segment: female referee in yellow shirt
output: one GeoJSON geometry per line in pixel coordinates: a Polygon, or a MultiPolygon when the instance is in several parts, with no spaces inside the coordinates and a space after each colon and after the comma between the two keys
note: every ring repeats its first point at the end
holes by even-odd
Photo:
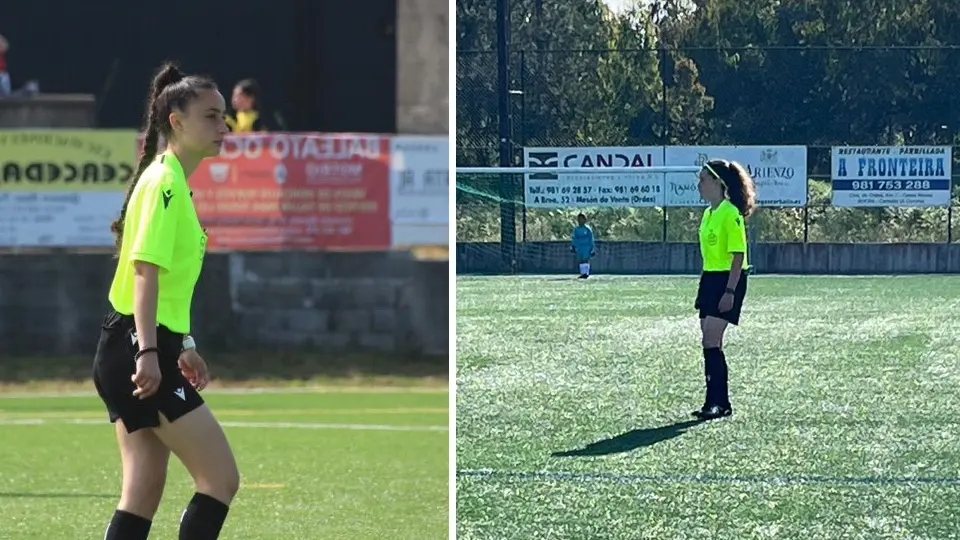
{"type": "Polygon", "coordinates": [[[701,321],[702,340],[706,394],[704,405],[692,414],[703,419],[711,419],[732,415],[728,389],[728,367],[722,347],[724,332],[729,324],[738,325],[747,287],[748,262],[747,258],[745,222],[752,212],[755,202],[755,185],[749,174],[739,163],[722,160],[713,160],[705,164],[699,175],[698,189],[701,197],[710,204],[704,212],[699,230],[699,236],[703,267],[695,304],[701,321]]]}
{"type": "Polygon", "coordinates": [[[227,130],[224,119],[225,103],[214,82],[207,78],[185,75],[169,63],[159,71],[152,83],[148,104],[144,150],[117,220],[111,226],[117,238],[119,260],[108,297],[113,308],[103,321],[94,364],[94,382],[116,431],[122,463],[122,495],[105,535],[105,540],[146,540],[163,491],[170,452],[176,454],[193,478],[196,492],[180,518],[179,540],[213,540],[218,538],[240,480],[237,465],[224,433],[198,393],[208,383],[208,370],[189,335],[191,300],[206,248],[206,235],[197,218],[187,179],[203,159],[218,155],[227,130]],[[167,150],[157,156],[160,135],[167,141],[167,150]]]}

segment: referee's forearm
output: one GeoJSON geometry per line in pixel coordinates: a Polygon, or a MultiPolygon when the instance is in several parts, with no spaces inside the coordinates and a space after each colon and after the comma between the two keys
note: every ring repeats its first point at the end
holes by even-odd
{"type": "Polygon", "coordinates": [[[742,272],[743,256],[742,252],[733,254],[733,259],[728,280],[727,288],[734,289],[737,287],[742,272]]]}
{"type": "Polygon", "coordinates": [[[133,294],[133,313],[140,349],[157,346],[156,331],[157,327],[156,318],[158,298],[158,268],[150,264],[135,262],[133,294]]]}

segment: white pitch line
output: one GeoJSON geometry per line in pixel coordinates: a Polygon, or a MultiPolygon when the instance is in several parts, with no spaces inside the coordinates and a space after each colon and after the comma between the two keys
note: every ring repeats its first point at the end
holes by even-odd
{"type": "Polygon", "coordinates": [[[448,426],[410,426],[388,425],[354,424],[312,423],[263,422],[233,422],[228,421],[220,423],[226,427],[274,428],[311,429],[358,430],[393,431],[448,431],[448,426]]]}
{"type": "MultiPolygon", "coordinates": [[[[300,422],[240,422],[224,421],[219,423],[224,427],[251,428],[311,429],[342,430],[398,431],[410,431],[423,432],[427,431],[442,432],[448,431],[448,426],[413,426],[391,425],[359,424],[320,423],[300,422]]],[[[49,425],[62,424],[85,425],[110,425],[106,419],[53,419],[23,418],[21,419],[0,419],[0,425],[49,425]]]]}
{"type": "MultiPolygon", "coordinates": [[[[264,387],[260,388],[209,388],[203,391],[200,395],[257,395],[276,394],[280,395],[297,394],[339,394],[346,393],[369,394],[379,393],[396,394],[436,394],[449,392],[448,388],[438,387],[407,387],[373,386],[369,387],[361,386],[319,386],[315,387],[281,388],[264,387]]],[[[0,399],[35,399],[97,397],[95,390],[91,389],[90,391],[78,392],[22,392],[0,393],[0,399]]]]}

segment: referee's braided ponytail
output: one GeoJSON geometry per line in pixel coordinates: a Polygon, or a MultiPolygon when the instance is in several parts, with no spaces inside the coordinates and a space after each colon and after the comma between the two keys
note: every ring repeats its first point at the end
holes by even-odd
{"type": "Polygon", "coordinates": [[[136,184],[144,172],[156,157],[161,133],[161,123],[165,120],[160,117],[161,113],[158,109],[157,103],[165,88],[181,80],[185,77],[175,65],[168,63],[162,67],[153,80],[151,85],[146,108],[146,124],[143,151],[138,162],[136,171],[130,179],[124,202],[121,209],[120,216],[112,223],[111,228],[115,236],[115,242],[118,252],[121,247],[124,222],[127,208],[136,184]]]}
{"type": "Polygon", "coordinates": [[[710,166],[714,169],[721,178],[725,186],[727,196],[732,204],[736,207],[744,218],[749,218],[755,208],[756,200],[756,186],[748,170],[736,161],[715,160],[710,162],[710,166]]]}
{"type": "Polygon", "coordinates": [[[125,216],[133,192],[140,178],[156,157],[161,135],[169,142],[173,136],[170,115],[174,110],[185,112],[190,102],[197,97],[202,90],[217,90],[217,85],[211,78],[193,75],[187,76],[174,64],[165,62],[152,81],[146,109],[146,126],[144,136],[144,146],[135,173],[131,178],[119,218],[110,226],[114,234],[118,253],[121,246],[125,216]]]}

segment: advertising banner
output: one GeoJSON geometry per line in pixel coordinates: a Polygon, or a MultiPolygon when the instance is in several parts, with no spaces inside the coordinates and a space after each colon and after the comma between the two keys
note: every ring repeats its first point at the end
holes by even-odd
{"type": "Polygon", "coordinates": [[[444,136],[396,136],[391,139],[390,162],[390,215],[393,245],[446,245],[449,241],[449,139],[444,136]]]}
{"type": "Polygon", "coordinates": [[[132,130],[25,130],[0,132],[0,247],[65,246],[108,246],[114,243],[109,224],[118,216],[123,200],[125,185],[135,166],[136,131],[132,130]]]}
{"type": "Polygon", "coordinates": [[[390,138],[376,135],[276,133],[228,136],[220,156],[205,160],[190,179],[194,202],[201,222],[209,234],[208,247],[212,250],[267,250],[284,248],[361,249],[382,249],[390,246],[389,198],[389,166],[390,138]]]}
{"type": "Polygon", "coordinates": [[[645,173],[644,167],[663,166],[663,148],[658,146],[644,147],[524,147],[524,162],[527,167],[553,167],[570,168],[595,167],[599,171],[594,174],[570,173],[528,173],[524,175],[524,203],[529,208],[618,207],[663,206],[664,173],[645,173]],[[637,173],[619,173],[603,174],[602,169],[611,167],[637,167],[637,173]]]}
{"type": "Polygon", "coordinates": [[[650,146],[646,147],[602,147],[524,148],[524,158],[527,167],[594,167],[599,170],[611,167],[637,167],[637,174],[569,173],[529,173],[525,175],[524,197],[526,206],[544,208],[587,207],[703,206],[697,187],[697,172],[648,172],[643,169],[651,166],[698,167],[710,159],[724,159],[738,162],[746,168],[756,183],[758,205],[794,207],[805,205],[807,200],[807,148],[802,146],[650,146]]]}
{"type": "Polygon", "coordinates": [[[833,147],[831,157],[832,204],[836,206],[857,207],[898,207],[949,206],[951,198],[952,146],[864,146],[860,147],[833,147]]]}
{"type": "MultiPolygon", "coordinates": [[[[786,207],[803,207],[807,201],[807,148],[803,146],[668,146],[666,150],[666,166],[702,165],[712,159],[722,159],[738,162],[746,168],[756,184],[757,206],[786,207]]],[[[697,189],[698,175],[689,173],[667,173],[665,189],[667,206],[698,206],[706,204],[700,197],[697,189]]]]}

